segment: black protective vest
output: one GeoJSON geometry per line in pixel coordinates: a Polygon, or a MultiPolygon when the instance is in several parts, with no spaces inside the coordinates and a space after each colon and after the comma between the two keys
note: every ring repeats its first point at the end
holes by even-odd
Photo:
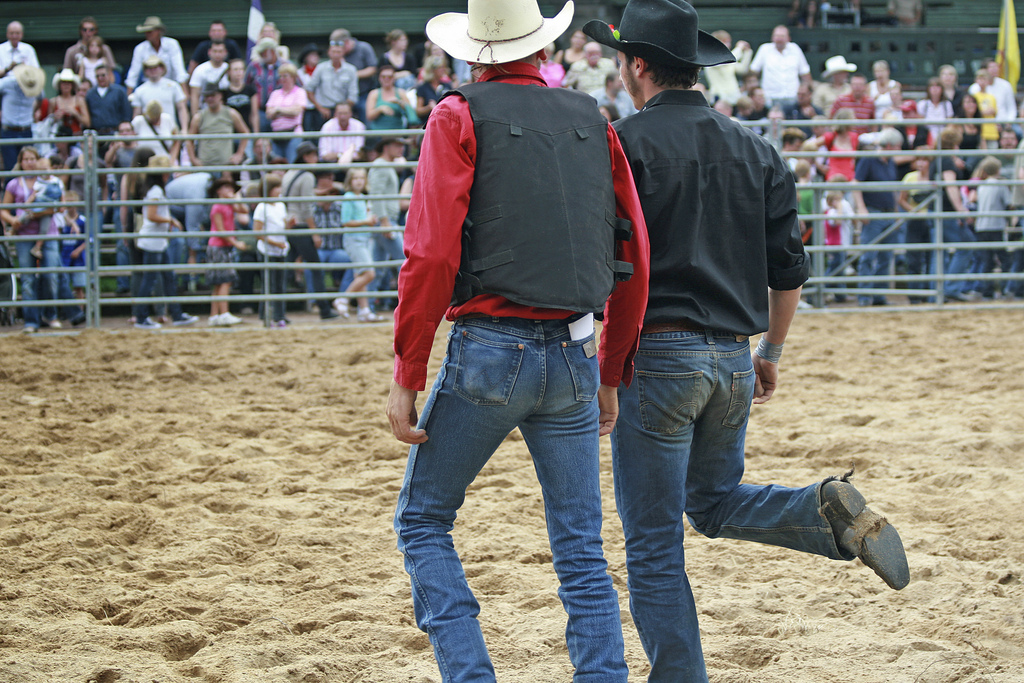
{"type": "Polygon", "coordinates": [[[477,145],[475,172],[463,235],[462,256],[452,301],[455,306],[483,293],[493,293],[523,305],[586,312],[601,311],[616,282],[630,278],[633,265],[615,260],[616,240],[630,239],[630,222],[616,217],[606,123],[591,96],[573,91],[507,83],[485,82],[466,85],[455,91],[467,100],[473,121],[477,145]]]}

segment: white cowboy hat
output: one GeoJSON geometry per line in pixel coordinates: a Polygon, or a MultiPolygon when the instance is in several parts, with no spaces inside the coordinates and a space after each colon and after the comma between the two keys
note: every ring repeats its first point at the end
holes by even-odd
{"type": "Polygon", "coordinates": [[[19,64],[14,67],[12,71],[17,83],[22,91],[24,96],[31,99],[37,97],[43,91],[45,80],[45,73],[41,68],[25,64],[19,64]]]}
{"type": "Polygon", "coordinates": [[[145,33],[154,30],[166,30],[165,26],[158,16],[150,16],[145,19],[143,24],[135,26],[138,33],[145,33]]]}
{"type": "Polygon", "coordinates": [[[65,81],[74,83],[76,87],[80,85],[80,77],[69,68],[65,68],[55,74],[52,81],[53,87],[55,90],[59,90],[59,83],[65,81]]]}
{"type": "Polygon", "coordinates": [[[840,55],[836,55],[827,59],[824,66],[824,70],[821,77],[824,79],[829,77],[834,73],[842,71],[852,73],[857,70],[856,65],[847,62],[844,56],[840,55]]]}
{"type": "Polygon", "coordinates": [[[574,3],[570,0],[554,18],[543,18],[536,0],[469,0],[468,14],[446,13],[433,18],[426,24],[426,32],[431,41],[439,46],[452,57],[472,63],[495,64],[510,62],[525,58],[548,46],[567,29],[573,17],[574,3]]]}

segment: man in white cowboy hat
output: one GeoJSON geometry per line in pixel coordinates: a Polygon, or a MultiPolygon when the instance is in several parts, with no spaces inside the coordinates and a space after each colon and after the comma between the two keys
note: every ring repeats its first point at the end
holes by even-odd
{"type": "Polygon", "coordinates": [[[771,41],[759,46],[750,65],[750,72],[759,73],[762,86],[771,102],[784,108],[795,103],[797,89],[800,83],[811,81],[810,67],[801,48],[790,40],[790,33],[786,26],[779,25],[773,29],[771,41]]]}
{"type": "Polygon", "coordinates": [[[831,111],[832,106],[837,98],[850,92],[849,75],[857,70],[856,64],[848,63],[843,55],[836,55],[827,59],[824,66],[824,70],[821,76],[822,82],[817,84],[813,91],[812,104],[822,111],[831,111]]]}
{"type": "Polygon", "coordinates": [[[8,24],[6,31],[7,41],[0,43],[0,76],[4,75],[18,64],[24,64],[35,67],[40,67],[39,61],[33,46],[22,41],[24,33],[23,25],[17,21],[13,21],[8,24]]]}
{"type": "MultiPolygon", "coordinates": [[[[24,64],[19,64],[0,80],[0,139],[31,138],[34,106],[44,87],[45,75],[41,68],[24,64]]],[[[5,170],[12,170],[17,161],[18,155],[24,144],[5,144],[0,149],[5,170]]]]}
{"type": "Polygon", "coordinates": [[[707,536],[753,540],[846,560],[859,556],[891,586],[900,589],[910,580],[904,552],[896,530],[865,507],[862,496],[844,478],[833,478],[802,488],[740,484],[744,468],[744,440],[751,402],[765,403],[777,388],[780,353],[809,271],[799,228],[793,173],[770,143],[710,108],[702,93],[693,89],[701,68],[733,60],[727,47],[699,28],[695,9],[683,0],[629,0],[616,30],[599,21],[588,22],[582,30],[597,41],[619,51],[622,78],[640,113],[613,123],[631,164],[648,224],[652,256],[649,300],[636,363],[636,381],[619,389],[620,416],[612,438],[616,501],[625,536],[631,611],[651,666],[649,681],[686,683],[707,682],[695,607],[684,566],[684,515],[695,530],[707,536]],[[752,358],[747,338],[764,333],[752,358]]]}
{"type": "Polygon", "coordinates": [[[186,131],[190,120],[188,109],[188,99],[182,85],[166,76],[167,71],[165,62],[159,55],[153,55],[145,59],[143,65],[145,80],[130,94],[130,100],[133,107],[133,112],[136,116],[143,112],[149,102],[155,100],[161,103],[162,111],[176,117],[179,128],[186,131]]]}
{"type": "MultiPolygon", "coordinates": [[[[182,49],[178,41],[163,35],[166,28],[158,16],[150,16],[140,25],[136,26],[136,31],[145,35],[145,40],[134,47],[131,63],[124,81],[130,95],[143,79],[143,64],[149,57],[156,56],[160,57],[166,69],[166,76],[176,82],[187,86],[189,75],[184,64],[182,49]]],[[[182,122],[185,126],[188,122],[182,122]]]]}
{"type": "Polygon", "coordinates": [[[632,356],[645,303],[648,253],[645,228],[627,165],[615,135],[588,94],[547,86],[538,68],[548,45],[568,28],[574,8],[570,0],[554,18],[543,18],[535,0],[469,0],[468,14],[444,13],[426,24],[428,38],[454,58],[473,63],[478,80],[441,99],[428,118],[405,234],[406,261],[399,279],[399,303],[395,313],[395,369],[386,411],[395,437],[412,446],[394,524],[412,583],[416,624],[429,635],[443,681],[495,681],[495,675],[477,618],[480,608],[470,590],[450,533],[468,486],[509,433],[518,427],[531,453],[544,496],[549,542],[568,621],[565,633],[575,681],[627,681],[617,595],[602,554],[598,435],[610,432],[616,418],[615,387],[632,379],[632,356]],[[442,316],[453,322],[445,361],[417,422],[415,398],[425,386],[431,344],[442,316]],[[605,311],[600,353],[594,336],[593,313],[605,311]]]}

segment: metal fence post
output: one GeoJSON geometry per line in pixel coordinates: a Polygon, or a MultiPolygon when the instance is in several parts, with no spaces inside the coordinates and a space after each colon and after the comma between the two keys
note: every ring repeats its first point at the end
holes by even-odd
{"type": "Polygon", "coordinates": [[[83,179],[84,197],[82,197],[87,236],[86,257],[87,270],[86,277],[86,327],[100,327],[101,318],[100,311],[100,279],[99,272],[101,243],[99,237],[102,230],[102,215],[97,205],[99,194],[98,171],[98,148],[95,130],[85,130],[83,143],[84,149],[83,179]]]}

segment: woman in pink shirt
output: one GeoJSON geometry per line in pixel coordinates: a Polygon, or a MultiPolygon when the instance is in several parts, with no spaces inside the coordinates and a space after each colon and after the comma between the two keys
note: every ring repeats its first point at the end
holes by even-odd
{"type": "MultiPolygon", "coordinates": [[[[209,238],[207,248],[207,263],[212,264],[228,264],[233,262],[232,248],[242,251],[246,250],[246,244],[235,238],[233,234],[235,227],[234,208],[242,205],[219,203],[211,206],[211,232],[215,233],[209,238]]],[[[226,297],[237,278],[234,268],[218,267],[207,272],[207,282],[211,285],[213,297],[226,297]]],[[[228,302],[213,300],[211,304],[209,323],[212,326],[226,326],[239,324],[243,321],[229,312],[228,302]]],[[[210,197],[225,200],[233,198],[238,190],[233,180],[221,178],[214,181],[210,190],[210,197]]]]}
{"type": "MultiPolygon", "coordinates": [[[[289,64],[285,64],[278,68],[278,88],[272,91],[267,101],[266,114],[271,124],[272,131],[276,133],[291,132],[298,134],[303,132],[302,122],[303,114],[308,102],[306,91],[297,85],[298,76],[296,66],[289,64]]],[[[300,135],[287,138],[273,139],[273,148],[276,155],[284,157],[292,164],[295,160],[295,151],[302,140],[300,135]]]]}

